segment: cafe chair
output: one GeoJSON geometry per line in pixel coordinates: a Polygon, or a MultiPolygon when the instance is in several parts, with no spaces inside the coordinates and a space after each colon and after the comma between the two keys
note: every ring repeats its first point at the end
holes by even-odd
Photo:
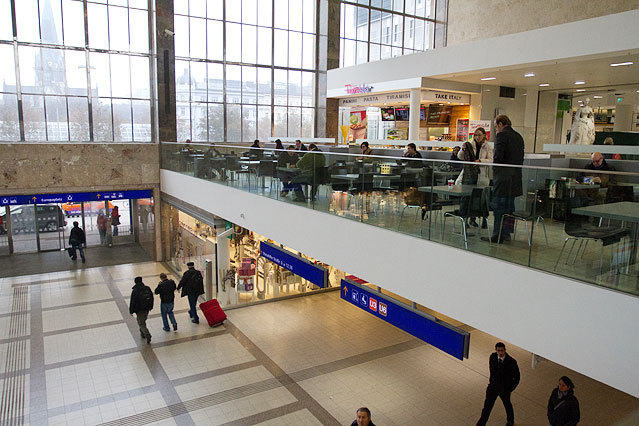
{"type": "Polygon", "coordinates": [[[244,168],[240,165],[236,156],[227,156],[227,162],[226,169],[229,173],[231,181],[235,180],[236,175],[245,175],[250,180],[249,175],[248,177],[249,172],[249,168],[244,168]]]}
{"type": "Polygon", "coordinates": [[[406,208],[416,208],[415,222],[416,222],[419,214],[421,212],[424,205],[424,194],[418,191],[418,188],[414,187],[406,189],[403,195],[404,206],[401,213],[397,228],[399,230],[402,223],[403,218],[406,208]]]}
{"type": "MultiPolygon", "coordinates": [[[[548,246],[548,241],[544,218],[549,200],[549,190],[536,190],[528,211],[516,211],[510,214],[504,214],[502,217],[500,222],[499,239],[501,242],[501,236],[504,220],[508,217],[514,218],[515,222],[522,221],[526,223],[526,227],[528,238],[528,245],[532,246],[532,234],[530,230],[530,225],[534,220],[537,227],[541,221],[543,229],[546,243],[548,246]]],[[[515,231],[513,234],[513,241],[516,236],[516,224],[515,226],[515,231]]]]}
{"type": "MultiPolygon", "coordinates": [[[[464,247],[468,249],[467,238],[467,222],[469,218],[480,217],[488,217],[488,206],[486,200],[488,200],[487,194],[485,192],[490,191],[490,187],[484,187],[482,188],[473,188],[472,192],[469,198],[468,205],[465,211],[458,209],[451,212],[445,212],[442,222],[442,242],[444,238],[445,234],[446,217],[452,217],[458,219],[462,225],[462,235],[464,242],[464,247]]],[[[490,238],[491,234],[489,225],[486,227],[490,245],[490,238]]],[[[478,231],[481,235],[481,226],[478,231]]]]}
{"type": "Polygon", "coordinates": [[[568,197],[568,191],[566,181],[562,180],[546,179],[546,188],[549,192],[549,200],[551,208],[550,216],[551,220],[557,219],[562,221],[564,218],[564,214],[562,210],[568,197]],[[555,206],[559,206],[560,208],[557,215],[555,215],[555,206]]]}
{"type": "Polygon", "coordinates": [[[577,242],[580,243],[574,256],[572,263],[574,265],[580,253],[583,259],[588,243],[592,241],[596,242],[600,240],[602,244],[600,255],[600,275],[603,270],[603,255],[604,247],[610,246],[611,250],[611,261],[613,257],[613,245],[620,242],[627,234],[626,229],[615,227],[600,227],[590,224],[586,216],[577,215],[572,213],[572,208],[581,207],[582,199],[573,198],[566,200],[565,205],[566,218],[564,226],[564,231],[568,236],[565,240],[554,267],[556,269],[569,240],[573,242],[568,252],[566,259],[565,264],[569,263],[572,252],[577,242]]]}

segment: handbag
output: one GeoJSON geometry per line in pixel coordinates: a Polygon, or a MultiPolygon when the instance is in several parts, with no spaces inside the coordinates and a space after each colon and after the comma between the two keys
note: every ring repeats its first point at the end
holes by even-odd
{"type": "Polygon", "coordinates": [[[73,253],[74,249],[72,247],[68,247],[70,248],[67,248],[67,252],[69,256],[69,257],[73,257],[73,253]]]}

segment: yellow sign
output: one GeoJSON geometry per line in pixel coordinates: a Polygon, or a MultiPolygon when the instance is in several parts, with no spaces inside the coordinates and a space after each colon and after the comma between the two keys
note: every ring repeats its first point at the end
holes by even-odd
{"type": "Polygon", "coordinates": [[[342,125],[341,127],[340,125],[341,134],[342,132],[343,141],[346,145],[348,142],[348,135],[350,128],[350,126],[348,125],[342,125]]]}

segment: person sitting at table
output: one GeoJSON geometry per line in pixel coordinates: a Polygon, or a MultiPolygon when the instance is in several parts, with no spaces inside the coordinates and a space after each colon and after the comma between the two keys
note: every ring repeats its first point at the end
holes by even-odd
{"type": "MultiPolygon", "coordinates": [[[[291,145],[284,151],[278,153],[277,168],[289,168],[294,169],[299,157],[295,150],[295,147],[291,145]]],[[[291,191],[294,189],[291,185],[290,181],[294,175],[293,171],[290,172],[286,171],[278,170],[277,174],[283,184],[283,188],[280,194],[281,197],[286,197],[289,191],[291,191]]]]}
{"type": "MultiPolygon", "coordinates": [[[[422,158],[421,154],[417,150],[415,143],[410,143],[406,146],[406,150],[403,155],[403,158],[412,158],[410,159],[422,158]]],[[[421,161],[417,160],[407,161],[407,166],[416,168],[423,167],[425,164],[421,161]]]]}
{"type": "Polygon", "coordinates": [[[263,152],[259,144],[259,140],[257,138],[251,146],[250,145],[249,155],[252,159],[254,158],[258,160],[261,160],[263,156],[263,152]]]}
{"type": "MultiPolygon", "coordinates": [[[[285,149],[283,145],[281,140],[280,139],[276,139],[275,142],[275,149],[278,150],[283,150],[285,149]]],[[[279,154],[278,152],[278,156],[279,158],[279,154]]]]}
{"type": "Polygon", "coordinates": [[[295,141],[295,146],[297,151],[308,151],[308,149],[299,139],[295,141]]]}
{"type": "Polygon", "coordinates": [[[316,193],[321,170],[324,169],[326,162],[326,158],[315,144],[309,144],[309,151],[296,163],[296,167],[300,169],[300,173],[291,180],[295,194],[294,201],[306,201],[301,185],[311,185],[311,198],[314,198],[316,193]]]}
{"type": "MultiPolygon", "coordinates": [[[[583,183],[588,180],[593,184],[598,184],[600,188],[609,188],[616,185],[616,176],[613,174],[585,173],[584,171],[578,179],[578,181],[583,183]]],[[[585,167],[586,170],[601,171],[608,171],[613,172],[615,171],[614,167],[610,166],[600,152],[594,152],[591,156],[591,163],[585,167]]],[[[596,188],[583,190],[585,195],[596,204],[602,204],[605,199],[605,193],[596,188]]]]}
{"type": "MultiPolygon", "coordinates": [[[[604,159],[608,159],[621,160],[622,159],[621,155],[617,153],[618,154],[603,154],[604,158],[604,159]]],[[[612,137],[606,137],[604,140],[604,145],[613,146],[614,142],[612,137]]]]}
{"type": "Polygon", "coordinates": [[[214,171],[219,179],[226,180],[225,173],[220,162],[218,161],[214,161],[213,158],[219,158],[224,157],[222,153],[216,149],[214,143],[210,143],[210,146],[206,152],[205,150],[204,156],[201,161],[203,166],[197,171],[200,176],[197,177],[202,177],[208,179],[213,177],[214,171]]]}

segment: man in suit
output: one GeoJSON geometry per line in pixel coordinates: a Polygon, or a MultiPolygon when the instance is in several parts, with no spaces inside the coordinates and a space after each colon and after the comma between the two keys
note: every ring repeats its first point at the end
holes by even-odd
{"type": "Polygon", "coordinates": [[[497,397],[501,399],[506,411],[507,417],[507,421],[506,426],[514,426],[514,413],[512,404],[510,400],[510,396],[520,382],[520,373],[516,360],[507,354],[505,346],[502,342],[498,342],[495,346],[496,352],[490,355],[489,362],[490,377],[488,386],[486,390],[486,396],[481,416],[476,425],[479,426],[485,426],[487,422],[497,397]]]}
{"type": "MultiPolygon", "coordinates": [[[[502,215],[515,212],[514,199],[523,194],[522,183],[522,169],[517,167],[502,167],[494,166],[493,175],[492,205],[494,213],[494,221],[493,234],[490,238],[492,242],[500,243],[510,240],[510,233],[514,231],[514,220],[510,218],[505,219],[501,233],[501,241],[499,238],[502,215]]],[[[524,141],[521,135],[512,128],[511,120],[505,115],[498,115],[495,120],[496,136],[493,157],[493,163],[500,164],[522,165],[524,158],[524,141]]],[[[482,240],[489,240],[485,236],[482,240]]]]}

